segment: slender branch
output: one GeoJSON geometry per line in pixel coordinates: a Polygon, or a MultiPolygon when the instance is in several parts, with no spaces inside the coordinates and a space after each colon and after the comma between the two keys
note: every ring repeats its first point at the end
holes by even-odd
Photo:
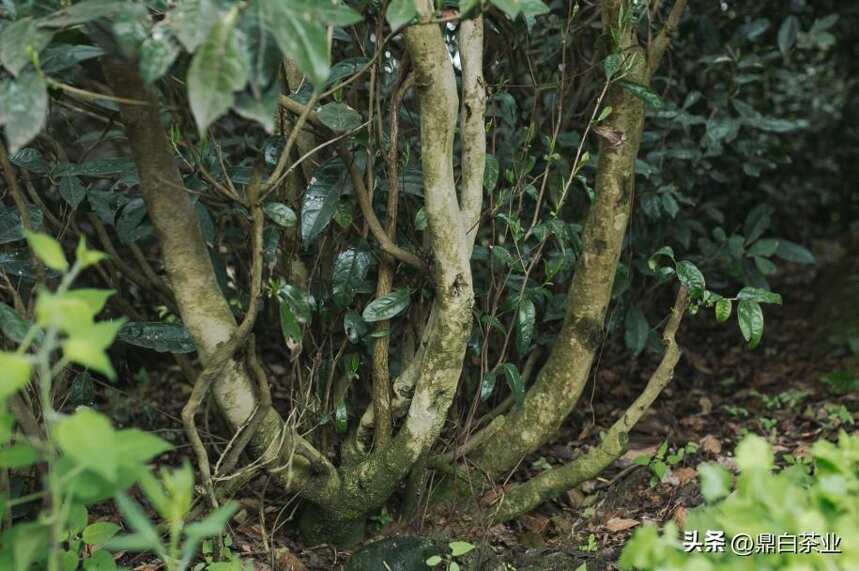
{"type": "Polygon", "coordinates": [[[648,66],[651,76],[659,66],[666,50],[679,24],[682,15],[688,0],[675,0],[666,22],[650,46],[647,54],[648,66]]]}
{"type": "MultiPolygon", "coordinates": [[[[348,170],[359,205],[371,232],[383,251],[397,259],[422,271],[427,271],[426,265],[419,257],[396,245],[387,235],[372,207],[369,192],[352,154],[342,143],[337,143],[334,148],[348,170]]],[[[285,96],[281,96],[281,103],[287,110],[300,115],[306,113],[307,121],[319,128],[325,128],[315,111],[308,111],[306,106],[285,96]]]]}
{"type": "Polygon", "coordinates": [[[486,148],[485,114],[486,100],[486,93],[483,75],[484,32],[482,14],[472,19],[461,21],[459,33],[459,49],[462,66],[462,100],[460,116],[462,148],[461,165],[463,182],[462,186],[461,205],[463,223],[467,233],[467,239],[470,252],[476,239],[482,206],[486,148]]]}

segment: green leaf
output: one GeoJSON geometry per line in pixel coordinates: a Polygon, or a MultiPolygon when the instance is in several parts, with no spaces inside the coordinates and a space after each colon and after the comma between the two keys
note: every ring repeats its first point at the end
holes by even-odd
{"type": "Polygon", "coordinates": [[[118,453],[118,461],[120,465],[136,468],[173,448],[171,444],[154,434],[135,428],[117,431],[115,435],[116,445],[118,453]]]}
{"type": "Polygon", "coordinates": [[[343,398],[337,402],[335,409],[335,429],[337,433],[345,433],[348,429],[348,411],[345,400],[343,398]]]}
{"type": "Polygon", "coordinates": [[[204,136],[209,125],[228,110],[234,102],[234,92],[242,88],[248,80],[248,64],[238,33],[235,29],[239,10],[234,8],[214,26],[192,60],[187,77],[189,103],[200,133],[204,136]]]}
{"type": "Polygon", "coordinates": [[[53,34],[48,31],[39,28],[37,22],[31,18],[22,18],[6,26],[0,35],[0,62],[15,77],[28,64],[32,61],[34,55],[38,54],[49,44],[53,34]]]}
{"type": "Polygon", "coordinates": [[[646,346],[648,336],[650,331],[650,327],[644,314],[638,306],[633,306],[627,311],[625,321],[625,333],[624,338],[626,346],[636,356],[642,352],[646,346]]]}
{"type": "Polygon", "coordinates": [[[60,177],[65,176],[77,176],[94,177],[113,178],[119,175],[124,175],[136,173],[135,163],[130,159],[123,158],[119,159],[103,159],[88,161],[76,164],[70,163],[61,163],[55,169],[53,174],[60,177]]]}
{"type": "Polygon", "coordinates": [[[777,250],[779,246],[779,240],[771,239],[762,239],[755,242],[748,250],[747,255],[750,256],[759,256],[768,257],[774,254],[777,250]]]}
{"type": "Polygon", "coordinates": [[[258,95],[254,93],[245,92],[240,94],[233,108],[236,113],[245,118],[255,121],[261,125],[267,133],[273,134],[275,126],[275,119],[278,115],[280,104],[281,88],[279,82],[275,81],[268,90],[258,95]]]}
{"type": "Polygon", "coordinates": [[[76,260],[82,269],[92,266],[109,257],[108,255],[100,251],[88,248],[86,241],[86,237],[82,235],[76,249],[75,254],[76,260]]]}
{"type": "MultiPolygon", "coordinates": [[[[4,445],[8,443],[11,438],[16,419],[10,414],[0,413],[0,445],[4,445]]],[[[1,505],[0,508],[0,516],[2,516],[3,510],[1,505]]]]}
{"type": "Polygon", "coordinates": [[[620,53],[611,53],[603,61],[603,69],[606,77],[609,81],[619,72],[624,61],[620,53]]]}
{"type": "Polygon", "coordinates": [[[344,103],[334,102],[322,106],[317,113],[320,121],[327,127],[333,131],[338,132],[350,131],[359,127],[363,121],[361,114],[344,103]]]}
{"type": "Polygon", "coordinates": [[[100,521],[89,525],[83,530],[82,537],[83,541],[90,545],[103,545],[120,531],[121,527],[111,522],[100,521]]]}
{"type": "Polygon", "coordinates": [[[196,539],[203,539],[219,535],[224,529],[232,517],[238,509],[238,504],[234,502],[229,502],[210,514],[200,522],[192,523],[185,528],[185,533],[189,538],[196,539]]]}
{"type": "Polygon", "coordinates": [[[776,256],[786,261],[801,264],[811,264],[815,263],[815,256],[806,248],[793,242],[785,240],[779,240],[778,248],[775,253],[776,256]]]}
{"type": "Polygon", "coordinates": [[[140,551],[151,550],[157,553],[164,552],[159,533],[139,506],[124,493],[120,493],[114,498],[118,509],[130,526],[136,533],[130,536],[117,536],[108,541],[105,547],[115,550],[122,549],[140,551]]]}
{"type": "Polygon", "coordinates": [[[116,374],[106,353],[106,349],[112,343],[125,320],[121,319],[112,321],[105,321],[79,328],[67,339],[62,344],[64,357],[74,362],[104,375],[110,379],[115,381],[116,374]]]}
{"type": "Polygon", "coordinates": [[[491,0],[491,3],[500,9],[509,17],[514,19],[521,14],[527,17],[533,17],[544,14],[549,12],[549,8],[541,0],[491,0]]]}
{"type": "Polygon", "coordinates": [[[125,323],[118,332],[117,339],[129,344],[161,352],[167,352],[181,354],[190,353],[196,350],[192,337],[186,328],[180,324],[173,323],[145,322],[134,321],[125,323]]]}
{"type": "Polygon", "coordinates": [[[81,183],[78,177],[74,176],[65,176],[60,179],[59,186],[59,192],[61,196],[73,209],[77,208],[86,196],[86,189],[81,183]]]}
{"type": "Polygon", "coordinates": [[[83,567],[84,571],[114,571],[118,569],[115,561],[109,551],[103,549],[96,551],[88,558],[84,560],[83,567]]]}
{"type": "Polygon", "coordinates": [[[150,84],[161,78],[171,67],[181,52],[181,48],[174,37],[166,23],[162,22],[154,26],[151,33],[143,42],[140,49],[139,66],[141,76],[146,84],[150,84]]]}
{"type": "Polygon", "coordinates": [[[392,30],[397,30],[410,22],[418,16],[418,12],[416,0],[391,0],[388,5],[385,16],[392,30]]]}
{"type": "Polygon", "coordinates": [[[63,550],[60,554],[61,567],[62,571],[77,571],[80,561],[78,554],[72,551],[67,551],[63,550]]]}
{"type": "Polygon", "coordinates": [[[56,11],[41,20],[39,24],[49,27],[66,27],[86,23],[99,18],[107,17],[115,13],[127,5],[127,2],[116,0],[85,0],[56,11]]]}
{"type": "Polygon", "coordinates": [[[90,409],[83,409],[64,419],[56,425],[53,435],[58,446],[66,455],[74,460],[77,465],[95,472],[111,482],[116,478],[118,464],[118,451],[116,447],[116,435],[108,418],[90,409]]]}
{"type": "Polygon", "coordinates": [[[22,342],[26,335],[32,323],[21,318],[13,308],[1,302],[0,303],[0,331],[9,339],[18,343],[22,342]]]}
{"type": "Polygon", "coordinates": [[[500,172],[500,165],[496,157],[491,154],[487,154],[485,158],[485,163],[483,184],[484,188],[487,192],[491,192],[496,187],[500,172]]]}
{"type": "Polygon", "coordinates": [[[437,555],[433,555],[427,559],[425,563],[430,567],[434,567],[440,564],[443,560],[441,556],[437,555]]]}
{"type": "Polygon", "coordinates": [[[266,215],[275,223],[282,227],[288,228],[296,226],[298,222],[297,216],[291,208],[285,204],[277,202],[269,202],[264,205],[263,210],[266,215]]]}
{"type": "Polygon", "coordinates": [[[293,340],[295,342],[300,342],[303,336],[301,326],[293,311],[289,302],[283,299],[280,303],[280,317],[281,331],[285,342],[289,346],[293,340]]]}
{"type": "Polygon", "coordinates": [[[24,70],[15,78],[0,81],[0,125],[5,125],[5,129],[8,151],[13,154],[17,152],[35,138],[42,129],[46,120],[48,108],[48,99],[47,84],[41,75],[31,70],[24,70]]]}
{"type": "Polygon", "coordinates": [[[177,3],[176,7],[167,14],[165,21],[180,42],[189,53],[194,53],[207,37],[212,29],[218,22],[220,18],[220,13],[213,0],[183,0],[177,3]]]}
{"type": "Polygon", "coordinates": [[[475,545],[464,541],[454,541],[449,544],[450,549],[452,557],[459,557],[466,554],[475,549],[475,545]]]}
{"type": "Polygon", "coordinates": [[[364,321],[370,323],[387,320],[393,318],[407,308],[410,303],[410,291],[406,288],[401,288],[374,300],[366,306],[362,313],[362,317],[364,321]]]}
{"type": "Polygon", "coordinates": [[[701,289],[705,289],[705,278],[696,265],[689,261],[684,260],[677,263],[676,267],[676,271],[679,281],[690,290],[701,289]]]}
{"type": "Polygon", "coordinates": [[[358,313],[354,311],[348,311],[344,317],[344,330],[348,338],[351,343],[357,343],[365,336],[369,329],[368,325],[366,324],[358,313]]]}
{"type": "Polygon", "coordinates": [[[509,363],[505,363],[501,366],[504,373],[507,384],[511,391],[512,396],[517,405],[521,406],[524,401],[525,392],[524,383],[515,365],[509,363]]]}
{"type": "Polygon", "coordinates": [[[749,349],[754,349],[759,343],[762,337],[764,328],[764,319],[762,310],[758,302],[745,300],[739,302],[737,312],[738,320],[742,335],[749,345],[749,349]]]}
{"type": "Polygon", "coordinates": [[[648,261],[648,266],[651,271],[655,271],[658,265],[658,261],[660,257],[667,257],[674,261],[675,261],[675,258],[673,250],[670,246],[664,246],[659,249],[653,254],[651,256],[648,261]]]}
{"type": "Polygon", "coordinates": [[[516,342],[517,352],[521,358],[528,352],[534,337],[536,318],[536,310],[533,302],[529,299],[523,299],[519,304],[517,313],[516,328],[516,342]]]}
{"type": "Polygon", "coordinates": [[[738,466],[743,473],[750,471],[769,471],[773,469],[774,464],[774,460],[772,448],[768,442],[763,438],[755,434],[748,434],[737,446],[735,453],[738,466]]]}
{"type": "Polygon", "coordinates": [[[737,300],[742,300],[753,301],[759,303],[768,303],[782,305],[782,298],[779,294],[764,289],[752,287],[744,287],[737,295],[737,300]]]}
{"type": "Polygon", "coordinates": [[[497,371],[487,371],[483,376],[481,380],[481,386],[480,397],[483,402],[489,399],[493,393],[497,378],[497,371]]]}
{"type": "Polygon", "coordinates": [[[312,314],[314,302],[305,289],[289,284],[282,284],[277,292],[279,297],[289,303],[297,320],[303,324],[309,324],[312,318],[312,314]]]}
{"type": "Polygon", "coordinates": [[[28,444],[18,444],[16,445],[0,448],[0,468],[15,469],[25,468],[35,463],[39,460],[39,454],[37,450],[28,444]]]}
{"type": "Polygon", "coordinates": [[[327,25],[338,26],[348,26],[359,22],[363,20],[362,15],[341,1],[337,1],[327,0],[323,1],[317,0],[284,0],[291,12],[295,14],[298,18],[307,21],[318,21],[327,25]]]}
{"type": "Polygon", "coordinates": [[[724,322],[728,320],[732,312],[732,301],[728,299],[722,299],[718,300],[715,305],[715,315],[716,319],[720,322],[724,322]]]}
{"type": "Polygon", "coordinates": [[[332,275],[332,297],[336,306],[342,308],[351,304],[356,293],[362,289],[373,257],[368,251],[352,247],[338,254],[333,266],[332,275]]]}
{"type": "Polygon", "coordinates": [[[40,260],[48,267],[57,271],[64,272],[68,270],[69,265],[61,246],[54,238],[46,234],[35,232],[25,231],[25,235],[31,247],[40,260]]]}
{"type": "Polygon", "coordinates": [[[701,492],[707,502],[712,502],[726,496],[730,493],[731,475],[726,469],[719,465],[714,463],[703,463],[698,466],[701,492]]]}
{"type": "Polygon", "coordinates": [[[316,172],[303,196],[301,212],[301,236],[303,242],[310,242],[316,239],[326,228],[334,216],[342,192],[347,184],[348,174],[340,159],[334,159],[322,165],[316,172]]]}
{"type": "Polygon", "coordinates": [[[778,44],[779,50],[783,53],[787,52],[795,45],[800,29],[800,23],[798,18],[794,15],[789,15],[783,20],[778,33],[778,44]]]}
{"type": "Polygon", "coordinates": [[[621,79],[617,83],[632,94],[640,99],[652,107],[658,109],[662,108],[664,104],[661,98],[647,86],[621,79]]]}
{"type": "Polygon", "coordinates": [[[261,21],[268,26],[279,48],[284,56],[292,58],[300,70],[309,77],[313,84],[320,86],[324,84],[330,72],[330,60],[326,29],[323,22],[312,17],[308,18],[306,14],[301,8],[309,5],[309,3],[283,0],[258,0],[260,3],[261,21]]]}
{"type": "Polygon", "coordinates": [[[31,370],[31,364],[26,356],[14,353],[0,352],[0,369],[3,373],[0,377],[0,403],[9,397],[25,386],[29,381],[31,370]]]}

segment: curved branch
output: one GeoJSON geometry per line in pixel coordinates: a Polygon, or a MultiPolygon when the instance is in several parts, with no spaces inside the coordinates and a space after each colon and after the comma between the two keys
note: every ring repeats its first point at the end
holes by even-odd
{"type": "Polygon", "coordinates": [[[486,102],[486,93],[483,75],[483,16],[479,15],[473,19],[460,22],[459,37],[459,51],[462,64],[462,103],[460,116],[462,148],[461,163],[463,183],[462,187],[461,204],[463,223],[468,234],[469,250],[472,248],[477,235],[482,204],[486,149],[485,112],[486,102]]]}
{"type": "MultiPolygon", "coordinates": [[[[396,245],[386,233],[373,209],[368,189],[351,153],[343,144],[338,142],[335,146],[336,151],[349,172],[359,205],[371,232],[383,251],[397,259],[422,271],[427,271],[426,265],[419,257],[396,245]]],[[[300,115],[306,114],[307,120],[316,127],[325,128],[315,111],[309,111],[308,107],[283,95],[280,102],[287,110],[300,115]]]]}
{"type": "Polygon", "coordinates": [[[649,47],[647,55],[649,71],[651,75],[657,70],[674,33],[679,25],[680,19],[687,4],[687,0],[675,0],[665,24],[649,47]]]}
{"type": "Polygon", "coordinates": [[[609,466],[625,452],[628,441],[628,433],[640,419],[673,378],[674,370],[682,354],[682,349],[676,341],[676,335],[688,305],[688,293],[686,287],[681,287],[677,294],[668,322],[663,332],[664,355],[641,393],[618,420],[610,428],[601,442],[586,453],[563,466],[546,471],[522,484],[516,485],[504,492],[491,518],[496,521],[506,521],[534,508],[541,503],[566,491],[597,475],[609,466]]]}

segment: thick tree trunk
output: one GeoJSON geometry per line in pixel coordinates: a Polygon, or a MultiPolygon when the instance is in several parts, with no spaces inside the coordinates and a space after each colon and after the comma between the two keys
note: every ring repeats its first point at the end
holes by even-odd
{"type": "MultiPolygon", "coordinates": [[[[120,104],[121,117],[139,175],[141,191],[161,245],[164,264],[183,322],[191,333],[203,364],[236,333],[236,322],[219,288],[193,206],[173,157],[166,131],[161,121],[160,104],[156,96],[146,88],[136,69],[136,63],[108,59],[104,64],[105,76],[116,95],[132,100],[145,101],[146,105],[120,104]]],[[[333,478],[336,474],[326,459],[290,430],[275,411],[270,411],[264,418],[252,444],[265,463],[279,469],[272,472],[287,489],[305,489],[312,495],[336,483],[333,478]],[[318,476],[311,477],[311,464],[315,474],[322,472],[330,481],[318,476]]],[[[258,403],[254,386],[243,365],[231,359],[212,389],[218,406],[230,426],[236,430],[251,417],[258,403]]]]}
{"type": "MultiPolygon", "coordinates": [[[[606,103],[612,110],[601,131],[612,133],[600,141],[595,197],[589,212],[583,236],[583,251],[577,262],[569,293],[565,320],[547,361],[533,386],[527,391],[523,404],[506,415],[501,429],[478,448],[473,458],[483,471],[492,476],[499,476],[512,469],[528,454],[533,452],[552,438],[576,404],[588,380],[596,352],[603,339],[604,323],[619,259],[634,200],[635,164],[644,125],[644,102],[616,82],[609,90],[606,103]]],[[[647,388],[628,412],[612,427],[603,443],[570,465],[549,472],[506,493],[496,512],[496,519],[508,519],[569,488],[582,478],[594,476],[622,454],[626,441],[626,432],[640,416],[639,407],[650,404],[670,378],[679,355],[670,326],[666,330],[666,356],[647,388]]],[[[671,34],[677,26],[686,2],[677,0],[664,27],[647,50],[640,46],[634,26],[619,17],[622,0],[602,0],[602,16],[604,33],[618,43],[614,50],[624,58],[625,80],[647,86],[666,49],[671,34]]]]}

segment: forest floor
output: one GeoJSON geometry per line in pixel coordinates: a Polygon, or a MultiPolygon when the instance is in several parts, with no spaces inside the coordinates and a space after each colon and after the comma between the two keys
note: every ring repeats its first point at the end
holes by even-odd
{"type": "MultiPolygon", "coordinates": [[[[767,306],[765,340],[754,352],[745,348],[735,323],[719,324],[709,315],[689,318],[679,338],[686,352],[672,383],[630,436],[630,451],[600,478],[587,482],[511,523],[489,527],[463,521],[443,512],[430,513],[409,524],[394,521],[384,512],[373,520],[370,540],[397,535],[421,535],[442,541],[463,540],[482,545],[492,562],[475,566],[486,570],[561,569],[575,570],[584,562],[588,571],[613,569],[624,543],[637,527],[647,522],[685,521],[687,511],[701,503],[696,467],[703,462],[716,462],[734,469],[733,448],[747,432],[759,433],[772,443],[780,465],[807,460],[812,443],[821,438],[834,438],[842,428],[852,433],[859,418],[859,393],[840,394],[833,385],[844,365],[844,354],[811,333],[819,326],[814,321],[816,298],[812,271],[776,285],[784,297],[784,306],[767,306]]],[[[608,348],[601,358],[591,384],[557,440],[533,457],[526,458],[510,478],[519,480],[569,460],[580,446],[593,443],[599,431],[606,428],[643,386],[656,358],[627,359],[610,357],[608,348]]],[[[233,528],[232,551],[255,562],[255,569],[294,571],[339,569],[351,553],[326,546],[311,548],[302,546],[290,521],[296,505],[269,497],[264,503],[253,497],[241,498],[245,520],[233,528]]],[[[158,567],[141,559],[125,561],[136,571],[155,571],[158,567]]]]}

